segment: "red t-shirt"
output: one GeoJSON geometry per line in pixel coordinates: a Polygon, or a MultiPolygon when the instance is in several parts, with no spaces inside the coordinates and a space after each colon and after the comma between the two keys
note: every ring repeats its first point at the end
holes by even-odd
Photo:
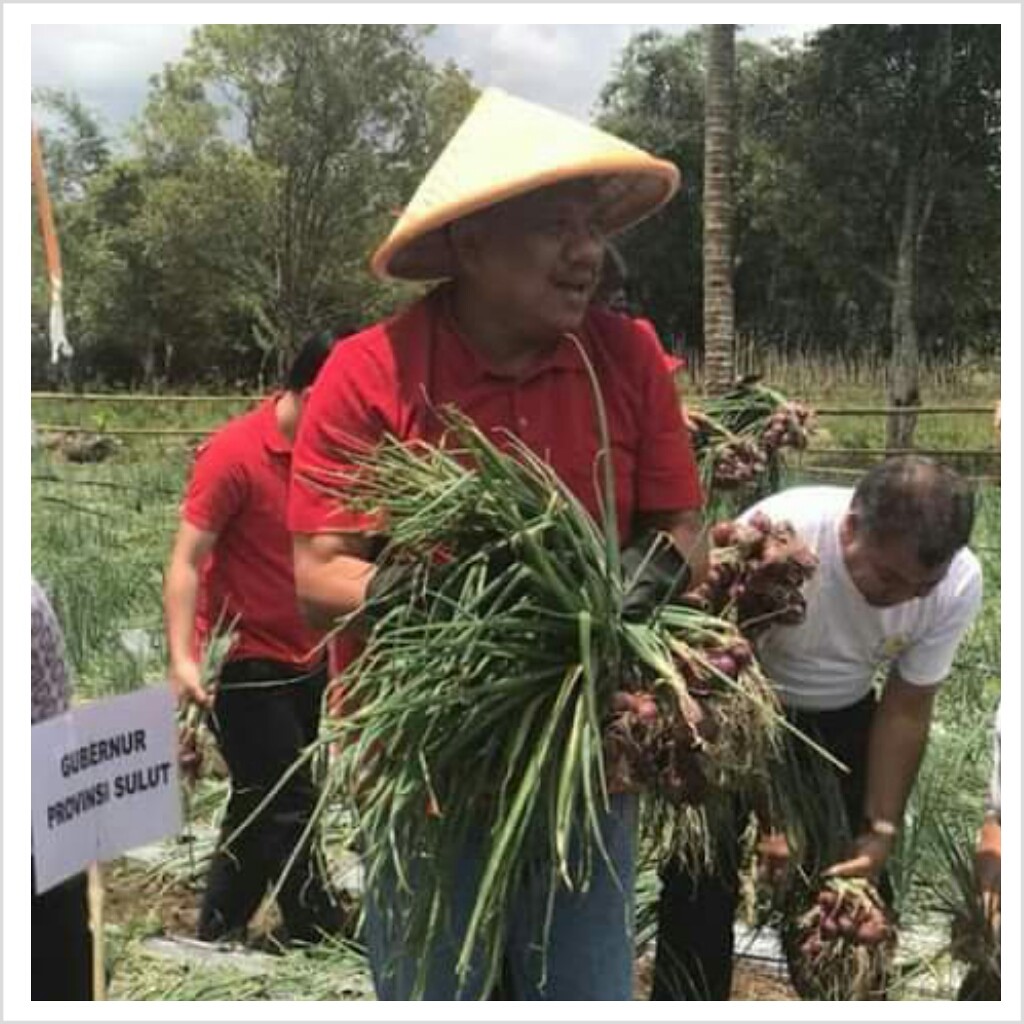
{"type": "MultiPolygon", "coordinates": [[[[346,449],[366,450],[388,432],[403,440],[439,441],[442,427],[432,409],[454,403],[501,447],[510,432],[544,458],[596,519],[600,519],[599,488],[593,466],[600,447],[591,381],[576,346],[566,337],[524,375],[515,378],[495,373],[459,333],[448,311],[448,290],[442,286],[394,318],[350,338],[331,353],[308,398],[294,453],[294,476],[287,523],[294,533],[361,531],[375,525],[372,518],[349,510],[323,486],[337,488],[346,449]]],[[[588,311],[578,335],[596,372],[606,407],[615,475],[620,541],[631,537],[636,513],[696,509],[702,504],[699,476],[681,413],[676,387],[666,368],[657,335],[628,318],[594,306],[588,311]]]]}
{"type": "Polygon", "coordinates": [[[196,627],[198,643],[204,643],[223,608],[226,624],[237,615],[237,639],[229,659],[266,658],[306,669],[322,659],[324,653],[315,649],[322,636],[305,625],[296,603],[291,536],[285,524],[292,456],[290,443],[277,428],[275,409],[278,396],[272,396],[252,411],[229,422],[199,448],[181,510],[182,517],[199,529],[219,534],[212,553],[203,569],[196,627]]]}

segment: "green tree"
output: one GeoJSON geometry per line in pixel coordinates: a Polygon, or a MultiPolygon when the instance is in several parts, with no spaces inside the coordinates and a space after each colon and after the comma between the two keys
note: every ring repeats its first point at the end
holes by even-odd
{"type": "Polygon", "coordinates": [[[654,29],[633,36],[622,52],[612,76],[599,97],[598,125],[676,164],[681,170],[683,183],[679,193],[657,217],[645,222],[624,236],[621,247],[630,269],[632,298],[655,321],[663,338],[674,347],[699,347],[703,337],[701,302],[703,277],[702,254],[701,194],[703,185],[704,107],[704,59],[700,31],[674,37],[654,29]]]}
{"type": "MultiPolygon", "coordinates": [[[[89,110],[73,92],[38,88],[33,94],[33,115],[40,125],[40,139],[45,173],[56,225],[64,277],[63,301],[69,337],[77,344],[77,304],[81,265],[87,257],[88,235],[81,214],[82,203],[92,181],[104,171],[111,159],[111,145],[95,113],[89,110]]],[[[39,225],[36,193],[32,190],[31,295],[32,386],[44,387],[65,382],[66,367],[54,368],[49,359],[48,324],[50,299],[48,276],[39,225]]]]}
{"type": "Polygon", "coordinates": [[[40,133],[43,144],[44,161],[52,199],[57,202],[81,198],[90,178],[104,168],[111,157],[110,142],[104,133],[97,115],[82,103],[75,93],[64,90],[41,88],[33,91],[33,107],[42,119],[40,133]]]}
{"type": "MultiPolygon", "coordinates": [[[[210,26],[198,29],[184,58],[153,78],[147,104],[117,156],[89,166],[81,187],[69,191],[58,215],[78,254],[67,275],[73,298],[76,374],[91,381],[153,387],[168,383],[276,379],[298,342],[312,331],[339,324],[367,322],[389,311],[411,290],[374,281],[367,271],[368,255],[475,98],[476,88],[454,64],[435,69],[419,52],[425,30],[411,26],[210,26]]],[[[87,124],[71,102],[65,104],[59,124],[87,124]]]]}
{"type": "MultiPolygon", "coordinates": [[[[919,403],[920,297],[930,288],[923,275],[945,276],[938,267],[954,259],[962,268],[976,224],[954,217],[957,209],[998,206],[999,102],[998,26],[889,26],[834,26],[816,35],[803,59],[791,98],[799,115],[785,142],[793,159],[798,149],[808,182],[806,240],[833,278],[865,277],[888,308],[891,403],[911,409],[919,403]],[[940,222],[952,249],[941,255],[934,250],[932,229],[940,222]]],[[[911,444],[916,417],[907,413],[890,419],[888,441],[893,447],[911,444]]]]}
{"type": "Polygon", "coordinates": [[[314,326],[360,315],[381,291],[367,276],[365,259],[437,150],[439,132],[472,97],[453,66],[438,74],[419,51],[425,29],[400,25],[258,26],[209,26],[198,30],[183,66],[202,83],[204,94],[222,99],[251,156],[275,172],[275,184],[270,208],[266,210],[269,239],[258,289],[262,300],[257,321],[265,344],[284,358],[314,326]]]}
{"type": "MultiPolygon", "coordinates": [[[[847,357],[896,353],[916,329],[919,357],[950,361],[972,351],[990,355],[999,342],[999,29],[991,26],[960,26],[950,29],[948,69],[934,54],[935,26],[833,26],[804,45],[740,41],[736,48],[735,319],[737,335],[756,347],[847,357]],[[908,187],[908,168],[918,167],[913,232],[916,241],[899,274],[899,242],[908,187]]],[[[665,212],[626,236],[623,249],[638,281],[637,299],[666,336],[684,332],[693,349],[701,346],[704,60],[697,32],[678,37],[650,31],[629,41],[603,93],[599,120],[609,129],[676,162],[684,172],[684,191],[665,212]]]]}

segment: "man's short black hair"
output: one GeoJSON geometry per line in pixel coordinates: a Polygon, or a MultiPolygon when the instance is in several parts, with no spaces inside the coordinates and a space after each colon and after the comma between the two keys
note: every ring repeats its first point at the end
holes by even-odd
{"type": "Polygon", "coordinates": [[[288,391],[300,393],[312,385],[335,344],[356,331],[348,325],[322,331],[308,337],[301,345],[286,375],[285,386],[288,391]]]}
{"type": "Polygon", "coordinates": [[[885,540],[904,539],[912,541],[918,561],[924,568],[931,569],[946,563],[969,542],[975,518],[975,495],[969,483],[956,472],[932,459],[920,456],[901,456],[887,459],[874,467],[862,478],[855,490],[851,508],[857,514],[858,529],[863,529],[873,538],[885,540]]]}

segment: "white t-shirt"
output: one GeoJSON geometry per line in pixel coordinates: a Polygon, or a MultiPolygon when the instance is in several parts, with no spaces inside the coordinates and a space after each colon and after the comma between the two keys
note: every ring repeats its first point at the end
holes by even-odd
{"type": "Polygon", "coordinates": [[[941,682],[948,674],[961,639],[980,609],[982,597],[982,572],[976,556],[965,548],[956,554],[944,579],[927,596],[884,609],[869,606],[850,578],[841,554],[839,527],[853,497],[852,488],[824,487],[797,487],[767,498],[742,514],[742,520],[761,510],[774,521],[788,521],[819,558],[819,569],[805,588],[807,615],[802,625],[773,627],[758,643],[759,660],[786,705],[805,710],[832,710],[850,706],[866,696],[878,671],[890,663],[908,683],[927,686],[941,682]]]}

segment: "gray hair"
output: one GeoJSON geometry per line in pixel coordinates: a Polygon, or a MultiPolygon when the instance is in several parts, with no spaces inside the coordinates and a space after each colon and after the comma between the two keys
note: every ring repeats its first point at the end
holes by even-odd
{"type": "Polygon", "coordinates": [[[861,479],[854,492],[851,509],[856,514],[858,527],[874,538],[885,540],[908,540],[913,543],[918,561],[924,568],[935,568],[947,562],[969,542],[975,518],[975,495],[967,481],[952,469],[923,456],[901,456],[887,459],[874,467],[861,479]]]}

